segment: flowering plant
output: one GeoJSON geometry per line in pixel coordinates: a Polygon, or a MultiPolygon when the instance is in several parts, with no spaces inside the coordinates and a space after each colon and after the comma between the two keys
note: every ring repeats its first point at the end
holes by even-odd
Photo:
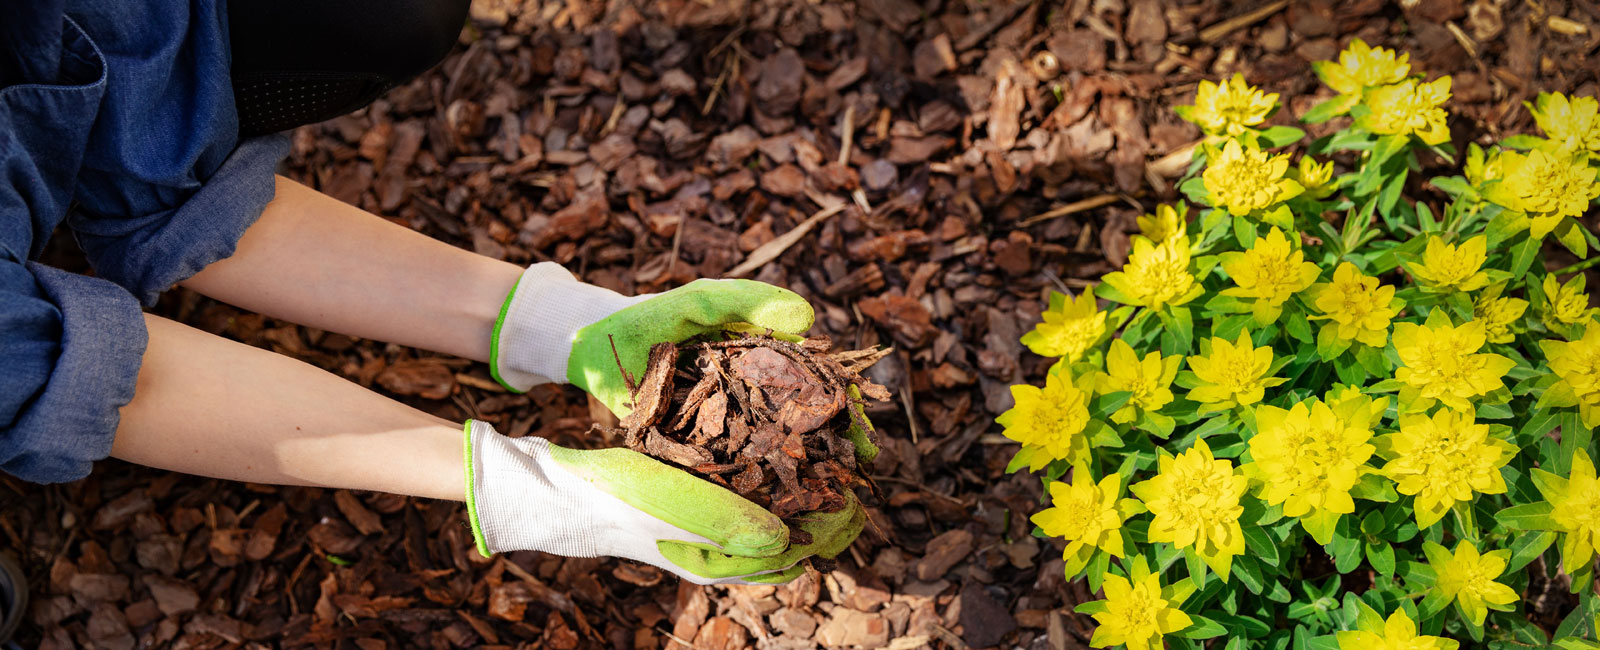
{"type": "Polygon", "coordinates": [[[1279,100],[1239,78],[1201,85],[1195,104],[1178,110],[1208,135],[1180,189],[1187,200],[1141,216],[1127,264],[1076,298],[1052,292],[1041,324],[1022,339],[1034,353],[1057,359],[1044,386],[1013,386],[1016,406],[998,419],[1006,436],[1022,444],[1009,469],[1041,473],[1049,506],[1033,516],[1037,536],[1063,539],[1066,574],[1106,596],[1078,607],[1098,623],[1091,646],[1198,648],[1216,636],[1233,648],[1456,648],[1460,643],[1599,648],[1600,602],[1591,587],[1600,542],[1600,481],[1595,474],[1592,428],[1600,422],[1600,327],[1582,273],[1600,262],[1600,240],[1579,222],[1600,199],[1600,107],[1593,98],[1545,94],[1527,106],[1543,135],[1511,136],[1488,148],[1468,144],[1459,175],[1431,177],[1420,194],[1412,176],[1431,166],[1458,164],[1448,128],[1449,79],[1415,75],[1406,56],[1356,40],[1337,59],[1313,67],[1338,95],[1301,116],[1308,124],[1342,118],[1346,126],[1293,152],[1306,133],[1289,126],[1262,127],[1279,100]],[[1553,633],[1529,620],[1523,593],[1561,573],[1581,599],[1553,633]],[[1538,262],[1546,245],[1561,246],[1583,261],[1557,270],[1538,262]]]}

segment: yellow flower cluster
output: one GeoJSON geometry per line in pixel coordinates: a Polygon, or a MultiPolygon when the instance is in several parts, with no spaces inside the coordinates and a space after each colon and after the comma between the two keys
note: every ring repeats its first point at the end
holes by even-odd
{"type": "Polygon", "coordinates": [[[1564,406],[1576,405],[1579,409],[1584,426],[1593,427],[1600,426],[1600,325],[1591,324],[1585,327],[1580,339],[1569,342],[1543,339],[1539,344],[1549,363],[1552,372],[1558,377],[1559,381],[1546,390],[1568,397],[1564,406]]]}
{"type": "Polygon", "coordinates": [[[1175,111],[1184,119],[1197,124],[1207,135],[1232,137],[1238,136],[1266,120],[1277,106],[1278,95],[1264,93],[1246,83],[1240,74],[1235,75],[1219,84],[1203,79],[1198,87],[1194,105],[1175,107],[1175,111]]]}
{"type": "Polygon", "coordinates": [[[1038,471],[1054,460],[1080,461],[1086,459],[1087,443],[1082,435],[1090,420],[1087,404],[1088,393],[1074,385],[1072,378],[1064,372],[1051,372],[1047,378],[1044,389],[1024,384],[1010,386],[1015,406],[999,416],[996,421],[1003,427],[1003,435],[1023,445],[1022,453],[1027,458],[1031,471],[1038,471]]]}
{"type": "Polygon", "coordinates": [[[1176,457],[1164,454],[1160,458],[1157,476],[1129,487],[1154,516],[1147,533],[1150,541],[1171,543],[1177,548],[1193,548],[1196,554],[1225,580],[1229,575],[1233,558],[1246,550],[1243,533],[1238,520],[1244,509],[1238,504],[1248,488],[1248,481],[1228,460],[1215,458],[1204,439],[1196,441],[1193,447],[1176,457]]]}
{"type": "Polygon", "coordinates": [[[1252,141],[1242,144],[1237,140],[1228,140],[1220,150],[1212,150],[1209,155],[1210,163],[1201,176],[1208,195],[1208,201],[1212,207],[1225,210],[1237,217],[1264,211],[1299,195],[1305,190],[1299,183],[1286,177],[1290,165],[1289,156],[1281,154],[1275,155],[1261,149],[1252,141]]]}
{"type": "Polygon", "coordinates": [[[1073,483],[1051,482],[1048,488],[1053,506],[1034,514],[1030,519],[1047,535],[1064,539],[1068,543],[1063,555],[1067,563],[1066,570],[1067,575],[1075,575],[1088,563],[1095,549],[1101,549],[1115,557],[1122,557],[1124,552],[1122,529],[1123,522],[1134,513],[1132,503],[1119,503],[1122,487],[1120,474],[1112,473],[1096,484],[1089,478],[1087,470],[1075,473],[1073,483]]]}
{"type": "Polygon", "coordinates": [[[1536,99],[1535,105],[1528,106],[1539,127],[1560,150],[1600,152],[1600,103],[1594,97],[1578,97],[1570,98],[1560,93],[1541,93],[1536,99]]]}
{"type": "Polygon", "coordinates": [[[1357,342],[1377,348],[1383,348],[1388,342],[1388,331],[1393,319],[1405,305],[1395,297],[1395,288],[1387,285],[1380,286],[1377,279],[1363,274],[1351,263],[1343,262],[1337,268],[1330,282],[1313,285],[1308,291],[1308,300],[1323,315],[1315,318],[1329,320],[1323,327],[1327,336],[1346,344],[1357,342]]]}
{"type": "Polygon", "coordinates": [[[1596,468],[1587,452],[1581,449],[1574,454],[1569,477],[1564,478],[1539,468],[1532,470],[1535,485],[1551,506],[1551,516],[1557,530],[1565,534],[1562,552],[1564,572],[1574,573],[1590,562],[1600,544],[1600,481],[1596,475],[1596,468]]]}
{"type": "Polygon", "coordinates": [[[1417,626],[1403,608],[1397,608],[1389,617],[1380,628],[1338,632],[1336,637],[1340,650],[1457,650],[1460,642],[1435,636],[1419,635],[1417,626]]]}
{"type": "Polygon", "coordinates": [[[1304,261],[1303,252],[1291,245],[1282,231],[1274,226],[1265,238],[1257,237],[1252,248],[1242,252],[1226,252],[1221,255],[1221,265],[1237,286],[1222,290],[1221,295],[1253,299],[1255,325],[1264,326],[1276,321],[1282,310],[1282,306],[1290,297],[1312,285],[1321,272],[1315,264],[1304,261]]]}
{"type": "Polygon", "coordinates": [[[1182,238],[1168,238],[1156,244],[1144,236],[1133,239],[1133,248],[1128,262],[1121,271],[1106,274],[1101,280],[1104,284],[1120,292],[1131,304],[1158,309],[1164,306],[1184,304],[1194,299],[1203,291],[1193,274],[1190,248],[1182,238]]]}
{"type": "Polygon", "coordinates": [[[1513,151],[1500,152],[1496,161],[1500,181],[1488,186],[1484,193],[1487,199],[1525,216],[1532,236],[1541,239],[1555,229],[1563,219],[1580,217],[1586,212],[1591,201],[1600,196],[1600,183],[1596,182],[1598,170],[1588,164],[1585,154],[1570,152],[1547,152],[1536,149],[1524,154],[1513,151]]]}
{"type": "Polygon", "coordinates": [[[1402,393],[1402,408],[1409,410],[1423,410],[1436,400],[1452,408],[1469,411],[1472,407],[1471,400],[1504,387],[1502,379],[1516,364],[1512,359],[1499,354],[1478,352],[1487,341],[1486,327],[1480,321],[1470,321],[1459,326],[1452,326],[1440,311],[1434,311],[1438,315],[1425,324],[1399,323],[1394,326],[1393,344],[1404,367],[1396,369],[1395,378],[1409,387],[1420,400],[1408,399],[1406,393],[1402,393]]]}
{"type": "Polygon", "coordinates": [[[1482,625],[1489,609],[1508,611],[1512,609],[1509,605],[1520,599],[1519,593],[1494,579],[1503,574],[1512,552],[1504,549],[1481,554],[1475,544],[1469,541],[1460,541],[1453,555],[1438,543],[1426,541],[1423,549],[1436,576],[1435,589],[1448,600],[1454,600],[1467,618],[1475,625],[1482,625]]]}
{"type": "Polygon", "coordinates": [[[1288,410],[1270,406],[1260,406],[1255,411],[1258,432],[1248,441],[1254,463],[1249,470],[1262,481],[1262,498],[1270,505],[1282,505],[1284,516],[1300,518],[1303,526],[1319,544],[1329,544],[1341,515],[1354,512],[1355,505],[1350,493],[1362,476],[1373,471],[1366,463],[1376,449],[1368,442],[1372,436],[1372,428],[1384,410],[1387,400],[1376,403],[1354,391],[1330,404],[1315,400],[1298,403],[1288,410]]]}
{"type": "Polygon", "coordinates": [[[1106,598],[1092,604],[1098,606],[1092,615],[1099,625],[1090,640],[1090,645],[1097,648],[1124,644],[1131,650],[1161,650],[1164,646],[1161,637],[1189,627],[1193,620],[1174,605],[1176,601],[1182,601],[1171,590],[1162,588],[1158,573],[1153,573],[1141,562],[1135,564],[1128,578],[1112,574],[1107,575],[1103,586],[1106,598]]]}
{"type": "Polygon", "coordinates": [[[1263,400],[1265,389],[1285,383],[1286,379],[1270,376],[1273,359],[1271,346],[1255,347],[1248,332],[1244,332],[1233,342],[1218,338],[1209,339],[1210,352],[1188,358],[1189,365],[1201,384],[1189,391],[1188,398],[1204,405],[1203,410],[1222,410],[1237,406],[1248,406],[1263,400]]]}
{"type": "Polygon", "coordinates": [[[1394,84],[1366,91],[1363,102],[1371,112],[1356,119],[1357,125],[1373,133],[1385,135],[1414,136],[1428,145],[1440,145],[1450,140],[1447,122],[1448,117],[1442,105],[1450,96],[1451,78],[1446,76],[1431,82],[1425,83],[1410,79],[1394,84]]]}
{"type": "Polygon", "coordinates": [[[1400,416],[1400,431],[1379,437],[1377,446],[1389,459],[1382,469],[1383,473],[1396,482],[1399,493],[1415,496],[1415,515],[1419,529],[1435,524],[1457,502],[1470,502],[1474,493],[1501,494],[1507,489],[1499,470],[1517,451],[1510,443],[1490,436],[1488,424],[1475,424],[1473,414],[1440,408],[1432,417],[1418,414],[1400,416]]]}
{"type": "Polygon", "coordinates": [[[1078,361],[1091,348],[1097,344],[1106,331],[1106,313],[1097,311],[1097,304],[1092,293],[1084,292],[1074,299],[1057,292],[1051,292],[1048,309],[1041,314],[1043,321],[1019,340],[1033,352],[1042,356],[1065,358],[1069,363],[1078,361]]]}
{"type": "Polygon", "coordinates": [[[1418,283],[1430,290],[1442,292],[1478,290],[1489,283],[1488,274],[1481,269],[1487,258],[1487,239],[1481,236],[1470,238],[1458,246],[1447,243],[1437,236],[1431,236],[1427,242],[1421,263],[1407,263],[1406,266],[1418,283]]]}
{"type": "Polygon", "coordinates": [[[1385,48],[1373,48],[1360,39],[1354,39],[1345,50],[1340,53],[1338,62],[1318,61],[1313,63],[1313,69],[1323,82],[1346,98],[1345,110],[1359,101],[1363,92],[1369,89],[1399,82],[1410,73],[1409,54],[1396,55],[1395,51],[1385,48]]]}

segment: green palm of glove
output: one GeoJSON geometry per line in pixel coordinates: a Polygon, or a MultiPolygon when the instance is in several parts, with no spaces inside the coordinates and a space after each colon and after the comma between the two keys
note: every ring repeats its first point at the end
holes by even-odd
{"type": "MultiPolygon", "coordinates": [[[[626,449],[574,450],[551,446],[551,458],[565,470],[655,520],[703,539],[707,542],[686,541],[668,532],[651,534],[652,522],[630,531],[640,536],[628,545],[653,545],[660,558],[704,581],[741,578],[745,581],[775,584],[788,582],[805,571],[799,561],[814,555],[832,559],[849,546],[864,527],[865,511],[853,494],[846,491],[847,507],[832,513],[813,512],[797,517],[800,528],[812,536],[808,544],[789,545],[789,528],[777,516],[733,492],[696,477],[683,470],[626,449]]],[[[648,549],[627,554],[647,561],[648,549]]]]}
{"type": "Polygon", "coordinates": [[[620,418],[631,411],[631,396],[626,382],[619,371],[618,363],[636,378],[641,377],[646,367],[650,348],[660,342],[678,342],[720,330],[731,324],[745,323],[787,334],[797,334],[811,328],[815,314],[809,303],[792,291],[750,280],[715,280],[701,279],[630,306],[579,330],[574,338],[567,368],[567,379],[598,399],[620,418]]]}

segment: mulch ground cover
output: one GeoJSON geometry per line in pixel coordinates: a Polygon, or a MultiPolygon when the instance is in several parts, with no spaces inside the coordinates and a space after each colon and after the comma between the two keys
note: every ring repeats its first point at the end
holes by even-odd
{"type": "MultiPolygon", "coordinates": [[[[1458,146],[1533,128],[1522,102],[1545,90],[1595,95],[1600,5],[1593,0],[1450,0],[1160,3],[1156,0],[799,2],[790,0],[538,1],[478,0],[457,50],[439,67],[356,114],[297,130],[285,174],[434,237],[518,264],[557,260],[590,282],[628,293],[665,290],[696,278],[744,276],[792,288],[817,306],[817,333],[845,351],[893,346],[894,352],[861,373],[891,399],[866,403],[883,450],[867,475],[882,497],[869,500],[870,527],[833,567],[779,587],[699,588],[637,563],[519,553],[479,558],[461,504],[347,491],[226,483],[105,462],[85,481],[41,488],[0,475],[0,540],[29,567],[35,601],[19,643],[26,647],[328,647],[755,648],[1085,648],[1092,622],[1069,609],[1090,594],[1063,581],[1059,544],[1029,536],[1042,487],[1036,477],[1002,471],[1014,450],[991,421],[1010,406],[1009,384],[1040,381],[1047,363],[1019,346],[1051,289],[1079,290],[1126,261],[1135,217],[1172,198],[1198,132],[1169,109],[1191,100],[1197,81],[1238,74],[1283,98],[1282,124],[1329,96],[1309,68],[1355,38],[1411,53],[1415,72],[1454,75],[1451,129],[1458,146]]],[[[203,329],[296,357],[450,419],[482,418],[511,436],[538,435],[571,447],[624,445],[618,424],[576,390],[546,386],[520,396],[500,391],[482,365],[270,320],[176,290],[155,311],[203,329]]],[[[63,236],[50,259],[83,269],[63,236]]],[[[1537,598],[1530,607],[1561,608],[1566,598],[1537,598]]],[[[1412,196],[1446,198],[1417,180],[1412,196]]]]}

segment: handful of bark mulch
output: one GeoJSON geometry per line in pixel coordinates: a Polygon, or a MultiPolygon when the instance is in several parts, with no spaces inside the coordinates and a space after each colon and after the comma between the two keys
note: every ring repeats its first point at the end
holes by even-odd
{"type": "MultiPolygon", "coordinates": [[[[812,338],[796,343],[766,336],[731,334],[732,339],[685,344],[660,343],[652,347],[643,377],[636,380],[623,370],[633,396],[633,411],[620,422],[628,448],[681,466],[700,476],[732,490],[786,520],[806,512],[835,512],[847,506],[846,492],[856,485],[872,485],[863,468],[877,455],[876,432],[863,411],[864,399],[889,400],[889,391],[859,374],[892,351],[888,348],[830,353],[831,343],[827,338],[812,338]]],[[[809,543],[808,534],[791,525],[791,544],[809,543]]]]}

